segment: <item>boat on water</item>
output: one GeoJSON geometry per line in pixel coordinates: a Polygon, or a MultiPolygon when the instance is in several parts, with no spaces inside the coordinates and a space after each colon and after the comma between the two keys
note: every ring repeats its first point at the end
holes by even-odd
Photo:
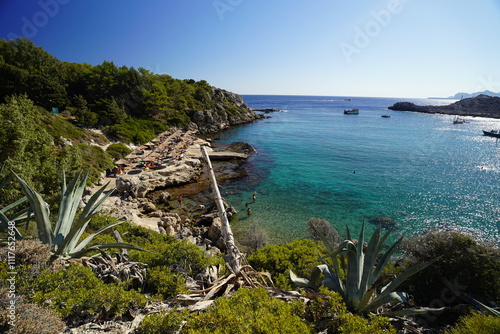
{"type": "Polygon", "coordinates": [[[383,115],[381,115],[381,117],[385,118],[389,118],[392,116],[385,114],[383,115]]]}
{"type": "Polygon", "coordinates": [[[344,109],[344,114],[359,114],[359,109],[346,109],[345,111],[344,109]]]}
{"type": "Polygon", "coordinates": [[[500,138],[500,131],[496,130],[487,131],[483,130],[482,130],[484,135],[488,136],[497,137],[495,138],[500,138]]]}
{"type": "Polygon", "coordinates": [[[462,118],[459,118],[458,116],[453,120],[453,124],[462,124],[467,122],[462,118]]]}
{"type": "Polygon", "coordinates": [[[352,101],[352,99],[350,98],[345,98],[344,101],[352,101]]]}

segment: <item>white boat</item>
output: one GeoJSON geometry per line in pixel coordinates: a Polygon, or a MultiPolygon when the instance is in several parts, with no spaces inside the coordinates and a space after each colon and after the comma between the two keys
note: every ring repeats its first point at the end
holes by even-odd
{"type": "Polygon", "coordinates": [[[346,109],[345,111],[344,109],[344,114],[359,114],[359,109],[346,109]]]}

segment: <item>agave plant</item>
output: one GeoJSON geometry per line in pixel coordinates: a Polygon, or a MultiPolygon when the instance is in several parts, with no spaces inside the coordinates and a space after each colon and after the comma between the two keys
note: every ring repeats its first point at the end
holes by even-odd
{"type": "Polygon", "coordinates": [[[142,248],[126,243],[115,243],[95,245],[90,247],[85,248],[95,236],[123,222],[119,222],[111,224],[91,234],[83,240],[79,242],[86,228],[99,207],[112,193],[112,190],[100,198],[109,183],[100,188],[90,199],[84,208],[78,219],[75,219],[80,202],[82,198],[88,175],[88,172],[83,178],[81,172],[76,175],[68,185],[66,185],[66,178],[63,170],[60,204],[57,218],[54,229],[51,226],[49,206],[36,191],[35,191],[18,175],[14,174],[18,181],[28,200],[36,222],[38,230],[38,236],[41,242],[50,245],[53,254],[59,257],[66,258],[71,258],[80,257],[91,251],[108,248],[122,248],[142,250],[142,248]]]}
{"type": "MultiPolygon", "coordinates": [[[[0,209],[0,230],[8,229],[11,226],[16,238],[21,239],[22,237],[17,227],[20,224],[25,222],[28,223],[31,211],[29,207],[21,210],[17,212],[12,213],[7,216],[9,212],[28,200],[26,196],[0,209]],[[15,223],[13,226],[9,224],[15,223]]],[[[6,178],[0,182],[0,189],[2,189],[12,180],[13,176],[11,175],[6,178]]],[[[0,174],[2,174],[5,164],[0,167],[0,174]]]]}
{"type": "MultiPolygon", "coordinates": [[[[391,231],[387,232],[381,236],[381,226],[377,228],[367,245],[366,250],[363,250],[364,240],[364,222],[357,243],[351,239],[349,228],[347,226],[347,238],[335,250],[326,239],[323,241],[328,251],[328,255],[321,260],[325,263],[314,268],[311,274],[311,279],[299,278],[290,270],[290,278],[298,286],[316,289],[322,284],[331,290],[338,292],[342,297],[350,309],[358,313],[364,314],[376,311],[382,306],[389,304],[409,303],[409,297],[405,292],[393,291],[407,278],[437,261],[439,258],[411,267],[394,280],[378,290],[376,284],[383,269],[401,241],[402,237],[398,240],[379,258],[384,244],[391,231]],[[341,268],[345,273],[345,282],[341,277],[341,268]],[[330,257],[332,265],[328,264],[324,259],[330,257]],[[320,279],[322,274],[324,278],[320,279]]],[[[389,312],[382,312],[386,315],[404,315],[424,313],[436,309],[420,308],[410,308],[402,310],[389,312]]]]}

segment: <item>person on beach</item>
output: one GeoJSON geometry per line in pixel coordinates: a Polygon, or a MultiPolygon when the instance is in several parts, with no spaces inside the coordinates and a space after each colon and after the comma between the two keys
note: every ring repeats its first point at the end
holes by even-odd
{"type": "Polygon", "coordinates": [[[183,199],[181,194],[178,198],[179,206],[180,207],[182,207],[183,203],[183,199]]]}

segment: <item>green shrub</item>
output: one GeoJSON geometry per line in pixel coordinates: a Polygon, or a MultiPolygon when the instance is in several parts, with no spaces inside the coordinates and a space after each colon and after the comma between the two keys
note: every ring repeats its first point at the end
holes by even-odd
{"type": "Polygon", "coordinates": [[[492,315],[487,315],[480,313],[472,313],[474,314],[464,317],[462,317],[455,326],[449,329],[444,332],[446,334],[485,334],[500,333],[500,318],[492,315]]]}
{"type": "Polygon", "coordinates": [[[258,250],[248,256],[248,260],[251,266],[258,271],[262,271],[270,273],[275,284],[279,288],[287,290],[292,288],[291,282],[289,276],[289,269],[299,274],[299,276],[309,275],[312,269],[317,265],[322,264],[318,257],[325,254],[325,249],[323,245],[308,239],[296,240],[280,245],[269,245],[258,250]]]}
{"type": "Polygon", "coordinates": [[[113,136],[124,142],[138,144],[143,144],[153,139],[158,134],[167,130],[167,126],[158,121],[133,118],[130,117],[120,123],[107,127],[106,130],[108,132],[113,136]]]}
{"type": "Polygon", "coordinates": [[[302,333],[313,333],[312,327],[303,321],[301,317],[304,311],[304,304],[301,302],[293,302],[287,303],[275,298],[271,297],[266,290],[262,288],[249,289],[241,288],[230,298],[219,297],[210,308],[189,320],[185,325],[183,329],[183,333],[302,333]]]}
{"type": "MultiPolygon", "coordinates": [[[[441,259],[431,267],[416,274],[406,282],[406,287],[415,298],[417,304],[425,305],[436,299],[441,300],[444,291],[449,298],[449,287],[443,282],[446,280],[451,283],[451,287],[460,291],[492,300],[497,302],[500,300],[500,252],[498,248],[478,241],[470,236],[456,232],[431,232],[421,236],[410,238],[404,242],[404,246],[409,257],[403,262],[403,266],[410,266],[417,263],[421,263],[441,255],[441,259]]],[[[452,306],[451,300],[446,306],[452,306]]]]}
{"type": "Polygon", "coordinates": [[[35,292],[32,300],[39,305],[49,306],[58,314],[64,318],[69,318],[74,316],[83,317],[99,313],[103,316],[109,318],[123,314],[129,309],[145,305],[146,298],[135,290],[125,291],[121,285],[111,284],[106,284],[94,276],[94,273],[88,268],[75,264],[71,264],[66,269],[53,272],[46,270],[30,282],[30,286],[35,292]]]}
{"type": "MultiPolygon", "coordinates": [[[[0,307],[0,332],[8,334],[55,334],[60,333],[64,330],[66,326],[59,316],[50,310],[33,304],[24,304],[21,300],[17,300],[15,306],[15,314],[14,327],[8,323],[13,321],[9,316],[9,311],[4,306],[0,307]]],[[[1,296],[3,300],[7,300],[5,296],[1,296]]]]}
{"type": "Polygon", "coordinates": [[[132,150],[126,145],[122,143],[112,143],[114,144],[110,144],[107,148],[106,151],[112,158],[116,160],[124,157],[129,154],[132,150]]]}
{"type": "Polygon", "coordinates": [[[164,297],[173,296],[183,291],[185,283],[185,276],[193,277],[205,271],[208,266],[220,264],[224,263],[221,257],[211,256],[207,255],[195,245],[185,240],[177,240],[170,236],[159,233],[149,229],[128,223],[125,223],[116,227],[121,234],[125,242],[134,244],[141,247],[149,252],[130,251],[130,260],[144,263],[148,265],[147,274],[148,279],[146,291],[163,295],[164,297]]]}
{"type": "Polygon", "coordinates": [[[396,333],[396,330],[391,326],[388,318],[376,315],[369,315],[369,320],[361,316],[350,313],[347,308],[340,294],[324,288],[317,297],[307,304],[306,311],[306,320],[314,324],[317,332],[325,332],[331,334],[345,334],[349,333],[364,334],[369,334],[396,333]]]}
{"type": "Polygon", "coordinates": [[[183,275],[179,273],[172,272],[170,268],[162,265],[147,269],[147,279],[148,291],[152,293],[160,294],[164,298],[174,297],[179,294],[186,292],[185,283],[185,279],[183,275]]]}
{"type": "Polygon", "coordinates": [[[193,315],[187,310],[178,311],[176,308],[168,312],[163,312],[158,314],[154,314],[146,316],[142,321],[137,331],[138,334],[172,334],[179,333],[178,331],[182,323],[187,320],[193,315]]]}

